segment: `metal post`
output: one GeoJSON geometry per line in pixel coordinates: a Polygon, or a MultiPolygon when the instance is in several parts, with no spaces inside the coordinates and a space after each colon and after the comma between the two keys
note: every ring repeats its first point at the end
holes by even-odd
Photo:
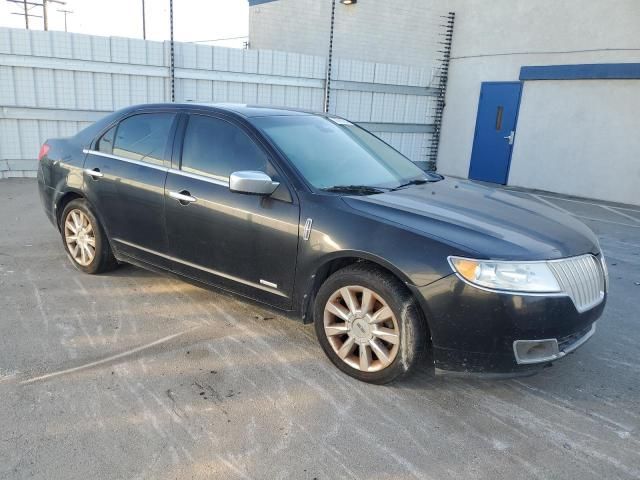
{"type": "Polygon", "coordinates": [[[331,19],[330,27],[329,46],[327,61],[326,75],[325,79],[324,106],[324,112],[328,113],[329,110],[330,98],[331,66],[332,66],[333,42],[334,32],[335,16],[336,0],[332,0],[331,19]]]}
{"type": "Polygon", "coordinates": [[[47,5],[47,0],[42,0],[43,2],[42,6],[43,10],[43,17],[44,31],[47,31],[48,29],[48,24],[47,5]]]}
{"type": "Polygon", "coordinates": [[[147,40],[146,39],[146,29],[145,10],[145,0],[142,0],[142,23],[143,35],[143,39],[147,40]]]}
{"type": "Polygon", "coordinates": [[[440,60],[441,64],[437,87],[438,91],[436,102],[434,118],[434,130],[432,135],[428,154],[427,155],[427,169],[431,171],[435,171],[439,146],[441,128],[445,103],[446,90],[450,60],[455,14],[454,12],[450,12],[442,18],[446,18],[445,24],[441,25],[445,31],[439,34],[444,37],[442,42],[438,42],[444,47],[438,52],[442,54],[440,60]]]}
{"type": "Polygon", "coordinates": [[[170,78],[171,98],[171,102],[175,102],[175,75],[174,52],[174,39],[173,16],[173,0],[169,0],[170,12],[170,78]]]}

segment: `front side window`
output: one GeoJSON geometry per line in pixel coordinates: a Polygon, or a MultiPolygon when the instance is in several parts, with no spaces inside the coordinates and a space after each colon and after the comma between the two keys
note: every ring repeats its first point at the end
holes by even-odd
{"type": "Polygon", "coordinates": [[[430,181],[429,175],[423,171],[410,160],[370,133],[346,121],[311,115],[284,115],[253,118],[252,122],[270,138],[313,187],[320,189],[326,189],[338,186],[361,186],[394,188],[412,181],[430,181]]]}
{"type": "Polygon", "coordinates": [[[129,159],[147,162],[161,166],[165,157],[165,152],[175,115],[171,113],[136,114],[121,121],[117,128],[113,146],[113,154],[129,159]]]}
{"type": "Polygon", "coordinates": [[[274,173],[268,160],[267,156],[245,132],[235,125],[222,119],[196,114],[190,116],[184,138],[181,167],[183,171],[207,175],[226,180],[233,172],[246,170],[261,171],[266,173],[273,177],[274,173]]]}

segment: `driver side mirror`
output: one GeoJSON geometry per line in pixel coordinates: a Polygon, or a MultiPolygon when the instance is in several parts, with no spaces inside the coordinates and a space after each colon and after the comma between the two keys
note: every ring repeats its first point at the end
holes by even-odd
{"type": "Polygon", "coordinates": [[[240,193],[260,195],[271,195],[279,185],[279,182],[274,182],[266,173],[259,171],[239,171],[231,174],[229,180],[229,187],[230,191],[240,193]]]}

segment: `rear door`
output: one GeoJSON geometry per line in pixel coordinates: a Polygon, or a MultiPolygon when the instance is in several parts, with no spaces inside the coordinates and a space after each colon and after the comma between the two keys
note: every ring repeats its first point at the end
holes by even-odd
{"type": "Polygon", "coordinates": [[[521,82],[484,82],[481,87],[476,124],[476,129],[472,152],[469,176],[472,179],[501,184],[507,183],[512,150],[515,137],[516,125],[522,86],[521,82]]]}
{"type": "Polygon", "coordinates": [[[228,289],[278,307],[287,308],[291,306],[298,242],[299,205],[295,196],[261,144],[259,139],[241,125],[227,118],[213,115],[191,114],[187,120],[180,160],[167,176],[165,195],[167,231],[171,256],[175,259],[175,269],[190,277],[228,289]],[[263,196],[234,193],[229,190],[229,177],[232,172],[244,170],[263,171],[282,184],[272,196],[263,196]],[[183,201],[175,198],[176,194],[191,197],[193,201],[183,201]]]}
{"type": "Polygon", "coordinates": [[[107,130],[95,143],[92,150],[88,151],[84,166],[86,196],[97,211],[99,217],[111,240],[113,248],[118,252],[160,266],[170,267],[170,261],[166,259],[168,245],[164,221],[164,186],[170,163],[170,154],[177,114],[168,112],[138,113],[127,117],[107,130]]]}

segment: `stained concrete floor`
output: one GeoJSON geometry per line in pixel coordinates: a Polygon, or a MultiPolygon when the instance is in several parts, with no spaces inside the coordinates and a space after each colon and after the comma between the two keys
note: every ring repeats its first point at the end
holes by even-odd
{"type": "Polygon", "coordinates": [[[640,478],[640,208],[621,208],[538,194],[538,199],[574,213],[598,233],[610,265],[611,291],[607,308],[594,338],[574,354],[534,377],[509,380],[476,380],[434,377],[426,363],[420,373],[401,383],[382,387],[359,383],[336,370],[323,355],[310,328],[231,297],[129,266],[99,277],[80,274],[68,262],[56,232],[43,215],[33,180],[0,180],[0,478],[82,479],[111,478],[169,479],[178,478],[270,479],[401,478],[518,478],[593,479],[640,478]]]}

